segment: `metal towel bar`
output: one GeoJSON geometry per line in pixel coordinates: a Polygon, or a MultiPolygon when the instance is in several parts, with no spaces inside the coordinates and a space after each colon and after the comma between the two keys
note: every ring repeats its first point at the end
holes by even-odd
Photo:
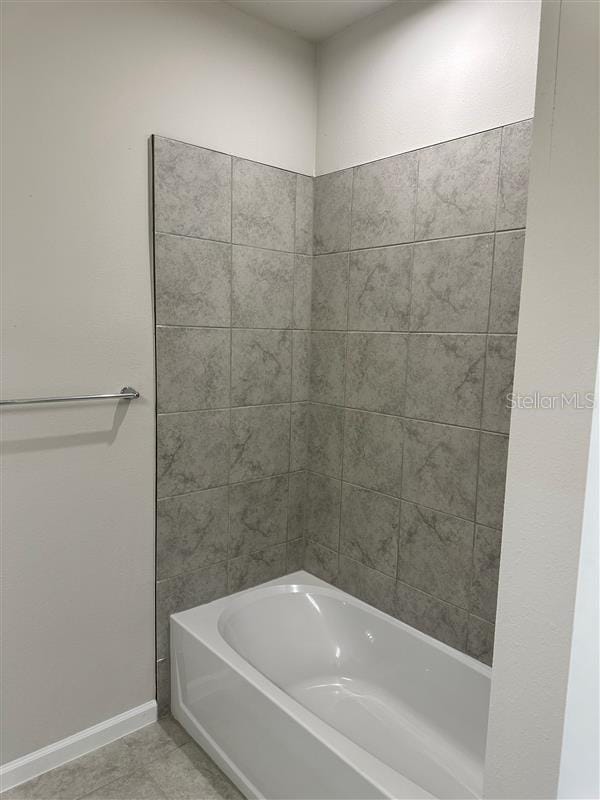
{"type": "Polygon", "coordinates": [[[0,406],[10,406],[32,404],[39,404],[94,400],[123,399],[138,399],[140,395],[138,391],[130,387],[124,387],[117,393],[100,394],[90,395],[77,395],[61,397],[29,398],[6,400],[0,400],[0,406]]]}

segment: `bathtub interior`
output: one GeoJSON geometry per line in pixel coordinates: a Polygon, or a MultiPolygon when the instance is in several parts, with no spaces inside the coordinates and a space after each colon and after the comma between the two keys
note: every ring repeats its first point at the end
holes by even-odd
{"type": "Polygon", "coordinates": [[[222,638],[247,662],[295,700],[377,758],[438,797],[481,797],[490,684],[489,673],[483,666],[342,593],[317,586],[281,585],[265,591],[247,594],[242,602],[233,602],[220,613],[218,627],[222,638]]]}

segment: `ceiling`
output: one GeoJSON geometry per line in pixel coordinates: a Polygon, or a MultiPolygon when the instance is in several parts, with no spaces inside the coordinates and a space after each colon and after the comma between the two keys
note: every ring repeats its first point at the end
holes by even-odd
{"type": "Polygon", "coordinates": [[[229,4],[253,16],[268,22],[278,27],[292,31],[304,39],[314,42],[321,41],[339,32],[357,21],[373,14],[392,4],[397,0],[226,0],[229,4]]]}

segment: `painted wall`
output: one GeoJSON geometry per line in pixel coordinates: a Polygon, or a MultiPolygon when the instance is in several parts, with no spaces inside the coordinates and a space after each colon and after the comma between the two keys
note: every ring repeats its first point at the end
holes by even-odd
{"type": "Polygon", "coordinates": [[[471,2],[467,0],[430,0],[426,2],[400,2],[340,33],[318,47],[318,96],[317,175],[533,117],[540,3],[536,0],[471,2]]]}
{"type": "Polygon", "coordinates": [[[2,690],[3,761],[8,761],[154,698],[154,429],[153,342],[148,213],[148,136],[155,132],[312,174],[314,157],[313,47],[222,4],[131,2],[2,2],[3,28],[3,358],[3,395],[10,397],[116,390],[131,382],[144,398],[120,410],[113,404],[12,410],[3,414],[2,690]]]}
{"type": "MultiPolygon", "coordinates": [[[[588,464],[592,408],[575,409],[558,407],[513,410],[505,507],[494,667],[487,752],[485,798],[551,798],[557,796],[588,464]]],[[[544,4],[532,149],[528,217],[514,390],[522,395],[594,392],[598,347],[598,233],[599,207],[597,175],[598,151],[598,4],[570,1],[544,4]]]]}

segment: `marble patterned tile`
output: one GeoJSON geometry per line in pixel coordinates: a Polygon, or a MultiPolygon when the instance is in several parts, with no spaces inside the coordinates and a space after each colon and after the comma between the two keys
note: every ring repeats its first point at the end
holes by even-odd
{"type": "Polygon", "coordinates": [[[231,225],[231,158],[224,154],[176,141],[155,136],[153,140],[154,158],[154,222],[156,231],[222,241],[230,241],[231,225]]]}
{"type": "Polygon", "coordinates": [[[345,404],[350,407],[391,414],[402,414],[404,410],[406,370],[408,347],[408,338],[407,334],[387,333],[350,332],[348,336],[346,374],[345,404]]]}
{"type": "Polygon", "coordinates": [[[156,643],[158,660],[169,656],[169,619],[170,615],[214,600],[225,595],[227,591],[227,562],[224,561],[199,570],[158,581],[156,585],[156,631],[157,639],[156,643]]]}
{"type": "Polygon", "coordinates": [[[368,163],[354,168],[351,245],[353,249],[379,246],[412,241],[414,237],[415,212],[417,179],[417,153],[411,152],[368,163]]]}
{"type": "Polygon", "coordinates": [[[487,332],[494,238],[493,234],[480,235],[419,243],[414,246],[414,258],[412,284],[411,317],[410,327],[412,331],[428,332],[487,332]]]}
{"type": "Polygon", "coordinates": [[[223,243],[159,233],[155,237],[155,301],[156,323],[160,325],[230,326],[231,245],[223,243]]]}
{"type": "Polygon", "coordinates": [[[401,485],[403,441],[403,422],[401,418],[367,412],[346,410],[344,431],[343,479],[353,484],[399,497],[401,485]]]}
{"type": "Polygon", "coordinates": [[[477,496],[477,523],[500,529],[502,527],[508,446],[508,436],[482,432],[481,439],[477,496]]]}
{"type": "Polygon", "coordinates": [[[393,602],[394,616],[411,626],[454,648],[464,651],[466,646],[467,638],[468,612],[444,602],[408,585],[398,582],[395,587],[393,602]]]}
{"type": "Polygon", "coordinates": [[[228,592],[232,593],[240,591],[284,575],[286,571],[286,543],[268,547],[261,551],[254,552],[231,559],[228,563],[228,592]]]}
{"type": "Polygon", "coordinates": [[[392,331],[407,331],[409,327],[410,307],[410,286],[413,248],[410,244],[352,252],[350,258],[350,272],[348,326],[349,330],[392,331]]]}
{"type": "Polygon", "coordinates": [[[479,431],[433,423],[410,420],[405,422],[405,435],[402,492],[403,499],[471,520],[475,518],[475,508],[479,431]]]}
{"type": "Polygon", "coordinates": [[[367,566],[394,577],[396,573],[400,508],[400,501],[360,487],[344,483],[342,487],[342,503],[340,533],[340,553],[367,566]]]}
{"type": "Polygon", "coordinates": [[[170,671],[170,656],[161,659],[156,662],[156,681],[157,703],[157,711],[159,719],[170,713],[170,682],[171,678],[170,671]]]}
{"type": "Polygon", "coordinates": [[[270,546],[284,542],[287,537],[287,523],[289,488],[287,475],[231,485],[230,492],[229,558],[234,558],[264,549],[270,546]]]}
{"type": "Polygon", "coordinates": [[[428,147],[419,152],[418,199],[416,217],[416,240],[422,240],[493,231],[495,222],[499,167],[501,130],[495,129],[428,147]]]}
{"type": "Polygon", "coordinates": [[[157,500],[157,550],[156,554],[157,578],[161,579],[196,570],[227,558],[227,544],[229,517],[228,512],[228,487],[223,487],[157,500]]]}
{"type": "Polygon", "coordinates": [[[292,341],[291,330],[282,330],[233,329],[231,336],[231,406],[243,406],[260,404],[289,402],[291,393],[292,341]]]}
{"type": "Polygon", "coordinates": [[[340,554],[339,563],[339,570],[337,584],[339,588],[368,604],[386,613],[392,613],[394,606],[394,596],[395,582],[393,578],[340,554]]]}
{"type": "Polygon", "coordinates": [[[474,532],[474,524],[460,518],[403,501],[401,510],[397,578],[404,583],[457,606],[468,609],[471,579],[474,532]]]}
{"type": "Polygon", "coordinates": [[[310,403],[309,410],[308,452],[309,469],[334,477],[341,477],[342,459],[343,425],[343,408],[310,403]]]}
{"type": "Polygon", "coordinates": [[[229,458],[229,410],[191,412],[171,414],[159,414],[157,418],[157,493],[159,498],[205,489],[226,484],[228,480],[229,458]]]}
{"type": "Polygon", "coordinates": [[[312,330],[346,330],[347,326],[348,285],[349,257],[347,253],[333,253],[327,255],[315,256],[313,260],[312,285],[311,326],[312,330]]]}
{"type": "Polygon", "coordinates": [[[298,571],[304,569],[305,549],[305,538],[298,538],[287,543],[286,550],[286,574],[298,571]]]}
{"type": "Polygon", "coordinates": [[[157,408],[159,412],[185,411],[224,407],[229,404],[230,339],[229,331],[224,329],[180,327],[160,327],[156,329],[157,408]]]}
{"type": "Polygon", "coordinates": [[[242,795],[209,757],[193,741],[148,765],[147,771],[151,778],[159,787],[166,797],[175,800],[243,800],[242,795]]]}
{"type": "Polygon", "coordinates": [[[234,243],[290,252],[294,250],[296,189],[297,174],[249,160],[234,158],[232,176],[233,180],[232,201],[232,235],[234,243]]]}
{"type": "Polygon", "coordinates": [[[287,536],[288,541],[296,540],[305,536],[306,531],[307,509],[307,473],[303,471],[289,473],[288,523],[287,536]]]}
{"type": "Polygon", "coordinates": [[[517,333],[520,299],[525,235],[525,231],[509,231],[496,234],[495,241],[494,264],[490,308],[489,331],[499,333],[517,333]]]}
{"type": "Polygon", "coordinates": [[[476,529],[473,557],[473,577],[471,589],[471,598],[470,611],[477,616],[491,622],[495,622],[501,547],[501,531],[477,524],[476,529]]]}
{"type": "Polygon", "coordinates": [[[343,404],[344,398],[345,362],[347,333],[334,331],[317,331],[311,333],[310,346],[310,399],[315,402],[334,404],[343,404]]]}
{"type": "Polygon", "coordinates": [[[236,327],[259,328],[291,328],[293,294],[294,254],[239,246],[234,246],[232,252],[232,325],[236,327]]]}
{"type": "Polygon", "coordinates": [[[231,410],[231,431],[230,482],[245,481],[286,472],[289,468],[290,440],[290,409],[289,405],[271,405],[246,408],[235,408],[231,410]]]}
{"type": "Polygon", "coordinates": [[[405,413],[407,417],[474,427],[480,425],[486,342],[485,336],[474,334],[411,334],[409,339],[405,413]]]}
{"type": "Polygon", "coordinates": [[[166,796],[145,770],[140,770],[126,777],[119,779],[101,787],[89,794],[85,795],[85,800],[166,800],[166,796]]]}
{"type": "Polygon", "coordinates": [[[311,540],[307,540],[305,550],[304,569],[308,572],[316,577],[329,583],[335,583],[338,575],[338,553],[311,540]]]}
{"type": "Polygon", "coordinates": [[[337,552],[339,548],[339,540],[341,493],[341,483],[338,479],[329,478],[319,474],[309,473],[307,484],[307,514],[306,537],[337,552]]]}
{"type": "Polygon", "coordinates": [[[123,737],[122,740],[126,746],[133,766],[137,765],[142,766],[191,741],[190,737],[177,721],[173,718],[168,716],[133,732],[123,737]]]}
{"type": "Polygon", "coordinates": [[[309,414],[308,403],[293,403],[291,407],[290,459],[290,471],[302,470],[307,468],[308,464],[308,436],[309,414]]]}
{"type": "Polygon", "coordinates": [[[483,429],[505,433],[509,432],[511,415],[509,395],[512,394],[516,346],[516,336],[504,335],[489,335],[487,342],[487,346],[482,418],[481,424],[483,429]]]}
{"type": "Polygon", "coordinates": [[[488,666],[492,666],[494,643],[495,626],[492,624],[473,615],[470,615],[468,623],[468,636],[466,652],[470,655],[488,666]]]}
{"type": "Polygon", "coordinates": [[[310,392],[310,355],[311,333],[307,330],[294,330],[292,333],[292,382],[291,393],[292,401],[304,401],[309,400],[310,392]]]}
{"type": "Polygon", "coordinates": [[[502,144],[497,215],[496,226],[497,230],[520,228],[525,226],[526,222],[529,170],[529,159],[531,146],[532,120],[527,120],[506,126],[502,130],[502,144]]]}
{"type": "Polygon", "coordinates": [[[297,329],[303,329],[307,330],[311,328],[312,275],[313,257],[305,255],[295,255],[294,262],[293,313],[293,327],[297,329]]]}
{"type": "Polygon", "coordinates": [[[313,254],[313,231],[314,209],[314,178],[301,174],[297,174],[296,197],[295,240],[295,253],[313,254]]]}
{"type": "Polygon", "coordinates": [[[331,252],[348,251],[350,244],[352,186],[352,168],[319,176],[314,180],[314,253],[318,254],[331,252]]]}

